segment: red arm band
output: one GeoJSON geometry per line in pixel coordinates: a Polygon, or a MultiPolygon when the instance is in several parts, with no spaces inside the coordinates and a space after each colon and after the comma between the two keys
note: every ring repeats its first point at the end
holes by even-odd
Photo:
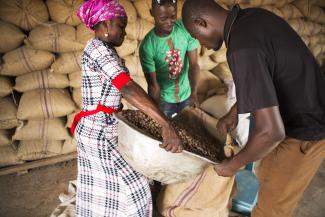
{"type": "Polygon", "coordinates": [[[124,73],[121,73],[112,80],[112,84],[119,90],[121,90],[125,84],[126,85],[131,79],[132,81],[131,77],[128,74],[123,72],[124,73]]]}

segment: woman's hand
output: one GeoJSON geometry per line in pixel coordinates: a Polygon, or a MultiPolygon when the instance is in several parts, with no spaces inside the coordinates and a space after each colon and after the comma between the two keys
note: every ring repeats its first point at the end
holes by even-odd
{"type": "Polygon", "coordinates": [[[163,143],[159,145],[161,146],[159,147],[166,149],[164,150],[169,151],[173,153],[178,153],[182,152],[183,149],[180,138],[179,137],[174,128],[169,124],[167,125],[162,127],[162,131],[163,143]]]}

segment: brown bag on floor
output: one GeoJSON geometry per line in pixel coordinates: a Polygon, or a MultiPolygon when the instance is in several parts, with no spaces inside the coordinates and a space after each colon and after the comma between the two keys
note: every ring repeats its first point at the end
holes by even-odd
{"type": "Polygon", "coordinates": [[[167,185],[163,186],[158,198],[157,205],[159,211],[163,216],[170,217],[170,216],[177,217],[228,217],[229,212],[228,205],[231,195],[234,183],[234,177],[224,177],[218,176],[211,165],[206,168],[201,174],[187,182],[167,185]]]}

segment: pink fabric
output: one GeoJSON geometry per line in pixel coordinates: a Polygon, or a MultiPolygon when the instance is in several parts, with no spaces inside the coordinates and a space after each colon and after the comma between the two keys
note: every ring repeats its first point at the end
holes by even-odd
{"type": "Polygon", "coordinates": [[[84,3],[81,6],[77,12],[77,15],[88,28],[92,30],[95,25],[101,21],[110,20],[117,17],[127,17],[126,13],[123,7],[115,0],[89,0],[84,3]]]}

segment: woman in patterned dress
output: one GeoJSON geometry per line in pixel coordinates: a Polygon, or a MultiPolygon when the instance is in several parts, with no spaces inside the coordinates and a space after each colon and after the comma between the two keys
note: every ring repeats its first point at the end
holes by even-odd
{"type": "Polygon", "coordinates": [[[76,117],[71,131],[75,134],[78,147],[78,168],[76,216],[89,217],[143,217],[152,216],[152,204],[150,190],[147,178],[135,171],[122,157],[117,148],[118,137],[117,132],[117,121],[112,114],[120,110],[121,106],[121,98],[123,97],[130,103],[146,113],[159,123],[162,127],[163,142],[161,147],[172,152],[182,152],[179,138],[170,123],[154,104],[142,88],[132,81],[122,59],[118,55],[114,47],[121,45],[126,34],[127,17],[122,6],[113,0],[89,0],[80,7],[78,15],[87,27],[95,31],[95,38],[90,40],[85,47],[82,59],[82,92],[83,106],[82,111],[76,117]]]}

